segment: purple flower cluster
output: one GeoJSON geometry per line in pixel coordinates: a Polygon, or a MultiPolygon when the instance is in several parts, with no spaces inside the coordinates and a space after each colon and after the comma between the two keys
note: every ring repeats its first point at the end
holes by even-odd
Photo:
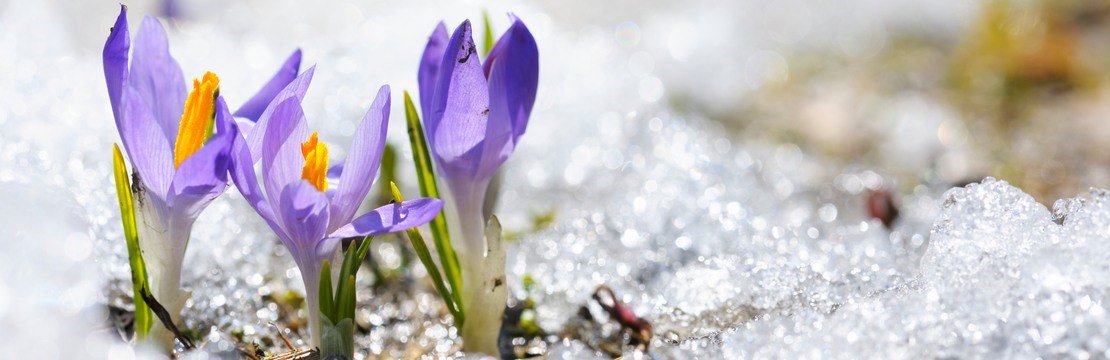
{"type": "MultiPolygon", "coordinates": [[[[152,295],[166,306],[176,322],[187,295],[180,287],[181,264],[193,222],[207,205],[226,190],[229,179],[290,252],[300,270],[305,284],[313,343],[319,346],[321,333],[317,298],[322,261],[333,258],[343,238],[372,236],[409,229],[428,223],[443,210],[443,202],[434,198],[421,198],[382,206],[355,217],[374,181],[384,149],[391,104],[389,85],[382,86],[355,133],[345,161],[329,169],[328,146],[309,128],[301,105],[316,67],[300,72],[301,52],[296,50],[266,85],[232,113],[219,89],[219,78],[210,72],[195,80],[190,92],[181,69],[170,54],[166,34],[159,20],[145,16],[132,46],[126,16],[127,8],[123,6],[103,50],[104,72],[115,122],[137,181],[133,191],[139,220],[140,245],[150,274],[152,295]]],[[[428,41],[418,72],[420,99],[429,147],[453,203],[453,228],[461,229],[462,273],[477,276],[473,270],[489,250],[484,239],[481,209],[491,178],[512,152],[524,132],[535,100],[538,80],[538,53],[535,41],[523,22],[511,15],[512,24],[482,63],[472,38],[469,20],[461,24],[450,37],[441,22],[428,41]]],[[[470,293],[464,303],[496,308],[498,316],[505,303],[485,303],[490,299],[470,293]]],[[[155,336],[166,347],[172,350],[172,337],[155,336]]]]}

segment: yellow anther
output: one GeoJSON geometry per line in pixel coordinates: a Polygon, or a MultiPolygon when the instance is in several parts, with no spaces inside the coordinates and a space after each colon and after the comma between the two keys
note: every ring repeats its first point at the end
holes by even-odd
{"type": "Polygon", "coordinates": [[[302,156],[307,159],[308,154],[312,151],[316,149],[318,142],[318,132],[313,132],[310,136],[308,140],[302,143],[301,148],[302,152],[302,156]]]}
{"type": "Polygon", "coordinates": [[[305,164],[302,173],[302,178],[309,182],[322,192],[327,190],[328,150],[326,144],[318,141],[318,134],[314,131],[307,141],[303,142],[301,146],[302,154],[305,160],[305,164]]]}
{"type": "Polygon", "coordinates": [[[186,159],[200,149],[206,140],[211,137],[215,113],[215,96],[218,91],[219,81],[218,77],[210,72],[206,72],[201,80],[194,79],[193,89],[188,96],[185,103],[185,108],[181,118],[174,149],[174,158],[175,168],[179,167],[186,159]]]}

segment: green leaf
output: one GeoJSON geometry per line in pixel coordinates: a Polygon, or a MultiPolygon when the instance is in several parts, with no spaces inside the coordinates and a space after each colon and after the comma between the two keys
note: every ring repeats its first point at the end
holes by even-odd
{"type": "Polygon", "coordinates": [[[141,339],[146,338],[153,324],[153,312],[143,299],[142,294],[143,289],[148,288],[145,266],[139,246],[134,205],[131,190],[131,186],[123,157],[118,145],[113,144],[113,171],[118,199],[127,247],[133,287],[133,301],[135,305],[135,324],[136,338],[141,339]]]}
{"type": "MultiPolygon", "coordinates": [[[[318,356],[314,357],[310,356],[298,357],[295,359],[327,359],[336,358],[332,356],[338,355],[345,359],[354,359],[354,319],[346,319],[333,323],[326,319],[322,319],[321,324],[322,333],[318,356]]],[[[266,357],[266,359],[294,359],[283,354],[273,357],[266,357]]]]}
{"type": "Polygon", "coordinates": [[[423,238],[418,229],[414,228],[407,230],[408,237],[415,251],[431,277],[437,291],[454,317],[457,327],[461,327],[465,320],[465,316],[453,299],[452,294],[446,287],[439,270],[431,256],[430,252],[423,238]]]}
{"type": "MultiPolygon", "coordinates": [[[[325,312],[333,322],[339,322],[345,319],[354,319],[355,294],[354,287],[354,280],[367,253],[370,253],[370,241],[375,237],[365,237],[356,249],[353,242],[343,254],[343,261],[340,265],[340,281],[334,292],[331,292],[331,269],[324,268],[320,283],[327,283],[326,293],[322,285],[320,291],[321,298],[329,298],[329,312],[325,312]],[[342,279],[351,279],[346,282],[342,279]]],[[[320,310],[324,309],[322,300],[320,310]]]]}
{"type": "MultiPolygon", "coordinates": [[[[452,293],[448,291],[437,266],[432,258],[429,250],[422,236],[417,228],[412,228],[407,230],[408,237],[416,253],[432,279],[437,291],[443,299],[449,310],[455,318],[456,324],[460,329],[465,318],[461,311],[459,311],[458,303],[453,300],[452,293]]],[[[395,183],[390,184],[395,202],[403,202],[403,198],[395,183]]]]}
{"type": "Polygon", "coordinates": [[[323,262],[320,276],[318,296],[319,296],[319,307],[318,311],[330,320],[335,319],[335,303],[331,278],[330,261],[325,259],[323,262]]]}
{"type": "Polygon", "coordinates": [[[355,297],[355,276],[351,275],[346,278],[346,282],[341,279],[340,290],[337,296],[337,304],[336,308],[338,321],[343,321],[343,319],[354,319],[355,297]]]}
{"type": "MultiPolygon", "coordinates": [[[[441,198],[436,184],[434,171],[421,122],[409,93],[405,90],[404,95],[406,117],[408,132],[421,193],[423,197],[441,198]]],[[[446,219],[442,210],[430,224],[433,240],[451,290],[451,299],[458,313],[456,320],[460,328],[465,310],[461,306],[462,302],[461,297],[462,281],[460,265],[450,240],[446,219]]],[[[448,301],[448,297],[444,297],[444,301],[448,301]]]]}
{"type": "MultiPolygon", "coordinates": [[[[355,288],[354,280],[357,275],[357,271],[365,257],[369,252],[372,235],[364,238],[357,248],[354,243],[350,244],[345,252],[339,276],[340,282],[338,283],[334,293],[329,292],[328,296],[334,296],[334,306],[331,310],[330,316],[333,321],[338,322],[345,318],[353,318],[355,302],[354,299],[355,288]],[[349,300],[344,298],[348,296],[352,297],[349,300]],[[350,282],[342,280],[350,278],[350,282]]],[[[328,281],[330,285],[330,274],[328,274],[328,281]]]]}
{"type": "Polygon", "coordinates": [[[362,241],[358,248],[357,247],[356,258],[358,260],[354,265],[352,272],[352,274],[356,274],[361,265],[366,258],[370,249],[370,245],[372,240],[373,240],[373,236],[366,236],[362,241]]]}
{"type": "MultiPolygon", "coordinates": [[[[350,276],[354,276],[357,268],[362,259],[356,259],[357,252],[354,242],[348,246],[348,247],[345,253],[338,279],[340,279],[339,287],[336,291],[336,294],[342,292],[344,284],[343,280],[350,276]]],[[[342,308],[336,308],[338,309],[337,313],[341,313],[346,310],[342,308]]],[[[336,295],[337,302],[339,301],[338,295],[336,295]]],[[[339,321],[339,318],[334,320],[339,321]]]]}
{"type": "MultiPolygon", "coordinates": [[[[381,158],[380,174],[378,184],[385,184],[396,180],[397,156],[395,147],[391,144],[386,143],[381,158]]],[[[391,198],[389,189],[385,186],[381,186],[376,200],[377,203],[385,203],[391,198]]]]}
{"type": "Polygon", "coordinates": [[[401,193],[399,189],[394,182],[390,182],[390,188],[394,201],[399,203],[404,201],[403,196],[401,193]]]}
{"type": "Polygon", "coordinates": [[[494,45],[493,34],[490,18],[488,12],[484,8],[482,12],[484,30],[485,34],[484,39],[484,55],[488,55],[492,49],[493,45],[494,45]]]}

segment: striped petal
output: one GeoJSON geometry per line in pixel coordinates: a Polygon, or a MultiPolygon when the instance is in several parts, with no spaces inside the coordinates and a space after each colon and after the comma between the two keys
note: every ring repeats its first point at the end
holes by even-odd
{"type": "Polygon", "coordinates": [[[435,90],[440,68],[448,40],[448,34],[444,23],[440,21],[430,36],[423,54],[418,71],[419,99],[420,101],[421,111],[426,118],[431,110],[431,105],[435,90]]]}
{"type": "Polygon", "coordinates": [[[135,38],[130,71],[128,75],[128,86],[135,89],[137,93],[150,110],[165,138],[172,142],[176,137],[187,93],[183,75],[179,65],[169,52],[167,36],[160,22],[153,17],[145,16],[141,25],[138,34],[135,38]]]}
{"type": "Polygon", "coordinates": [[[267,107],[283,89],[297,77],[302,57],[302,52],[298,49],[286,59],[283,65],[273,77],[250,99],[241,106],[234,114],[235,117],[245,118],[255,122],[257,122],[267,107]]]}
{"type": "MultiPolygon", "coordinates": [[[[294,99],[299,103],[303,98],[311,82],[314,73],[315,65],[300,75],[286,86],[269,104],[260,116],[258,121],[250,132],[245,134],[247,145],[252,157],[256,162],[263,158],[261,152],[263,145],[264,134],[278,106],[290,98],[294,99]]],[[[283,119],[288,120],[285,116],[283,119]]]]}
{"type": "MultiPolygon", "coordinates": [[[[284,219],[281,211],[282,203],[281,192],[290,184],[301,181],[301,176],[305,161],[299,145],[307,138],[307,130],[303,112],[297,98],[288,98],[276,107],[271,120],[264,130],[264,139],[262,153],[262,164],[263,184],[271,204],[275,209],[279,209],[277,213],[278,222],[284,226],[288,224],[288,219],[284,219]]],[[[262,129],[255,128],[255,133],[262,129]]]]}
{"type": "Polygon", "coordinates": [[[436,217],[442,208],[443,204],[441,200],[433,198],[420,198],[386,205],[362,215],[328,235],[328,239],[320,243],[317,249],[317,254],[333,254],[342,238],[354,237],[375,236],[392,232],[405,230],[426,224],[436,217]]]}
{"type": "Polygon", "coordinates": [[[449,42],[440,68],[441,74],[436,89],[431,112],[425,119],[431,150],[444,171],[447,178],[473,178],[481,159],[481,144],[486,132],[486,124],[489,111],[489,97],[486,79],[471,34],[471,26],[468,20],[456,29],[449,42]]]}
{"type": "Polygon", "coordinates": [[[339,183],[331,202],[331,217],[329,231],[333,231],[337,227],[350,221],[364,199],[372,184],[379,168],[386,138],[391,100],[389,86],[385,85],[380,88],[376,98],[357,129],[350,147],[349,154],[341,169],[339,183]]]}
{"type": "Polygon", "coordinates": [[[144,186],[157,197],[165,201],[172,180],[175,173],[172,150],[169,140],[164,136],[151,111],[137,90],[131,87],[124,87],[120,106],[121,124],[120,134],[129,157],[144,186]]]}
{"type": "Polygon", "coordinates": [[[120,12],[104,46],[103,53],[103,64],[110,102],[117,128],[120,129],[120,117],[119,108],[123,90],[127,80],[130,45],[130,36],[126,16],[128,8],[122,4],[120,12]]]}

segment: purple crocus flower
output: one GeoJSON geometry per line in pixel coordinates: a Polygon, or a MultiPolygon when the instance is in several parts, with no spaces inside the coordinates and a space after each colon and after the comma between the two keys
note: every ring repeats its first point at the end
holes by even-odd
{"type": "Polygon", "coordinates": [[[305,287],[311,334],[314,346],[319,346],[322,332],[319,311],[319,278],[323,260],[333,258],[342,238],[373,236],[420,226],[432,220],[442,208],[442,201],[431,198],[422,198],[382,206],[356,218],[355,214],[370,188],[378,171],[385,142],[390,105],[389,86],[382,86],[355,133],[346,161],[334,187],[329,185],[327,147],[314,132],[309,134],[300,102],[315,70],[311,67],[278,95],[265,111],[252,133],[246,138],[236,138],[232,149],[231,172],[235,185],[260,216],[264,219],[289,250],[300,270],[305,287]],[[259,155],[252,155],[251,140],[254,136],[260,139],[259,155]],[[256,161],[261,161],[262,183],[260,187],[254,167],[256,161]]]}
{"type": "Polygon", "coordinates": [[[497,169],[508,159],[525,130],[535,100],[538,82],[538,50],[534,39],[524,23],[511,14],[512,26],[499,38],[483,65],[473,41],[470,21],[464,21],[448,40],[445,24],[440,23],[432,33],[423,55],[418,74],[420,99],[429,146],[438,166],[440,178],[446,181],[455,212],[448,214],[452,234],[461,234],[463,241],[457,248],[463,273],[462,305],[468,315],[462,331],[467,349],[497,355],[497,336],[506,295],[504,287],[484,286],[504,277],[503,254],[492,253],[498,246],[489,244],[484,232],[486,221],[482,214],[483,204],[488,186],[497,169]]]}
{"type": "Polygon", "coordinates": [[[480,60],[473,40],[470,21],[463,22],[449,39],[443,22],[438,25],[430,38],[423,56],[418,75],[421,105],[429,143],[444,178],[459,202],[472,208],[480,206],[488,183],[498,168],[512,153],[518,140],[524,133],[535,99],[538,81],[538,50],[534,39],[522,21],[512,16],[512,25],[495,44],[484,65],[480,60]]]}
{"type": "MultiPolygon", "coordinates": [[[[121,9],[103,50],[104,71],[111,105],[117,128],[134,170],[135,181],[134,194],[140,245],[150,279],[150,292],[169,311],[175,323],[188,295],[180,288],[181,265],[193,223],[201,211],[227,188],[227,171],[232,141],[235,137],[232,117],[222,96],[218,96],[218,78],[209,72],[194,82],[193,91],[188,93],[182,71],[169,52],[165,31],[159,21],[149,16],[142,21],[132,53],[125,5],[121,9]]],[[[262,111],[251,102],[266,102],[295,77],[300,60],[299,50],[291,56],[283,68],[255,97],[240,110],[246,118],[262,111]]],[[[167,351],[172,351],[173,337],[162,326],[154,326],[152,336],[167,351]]]]}

